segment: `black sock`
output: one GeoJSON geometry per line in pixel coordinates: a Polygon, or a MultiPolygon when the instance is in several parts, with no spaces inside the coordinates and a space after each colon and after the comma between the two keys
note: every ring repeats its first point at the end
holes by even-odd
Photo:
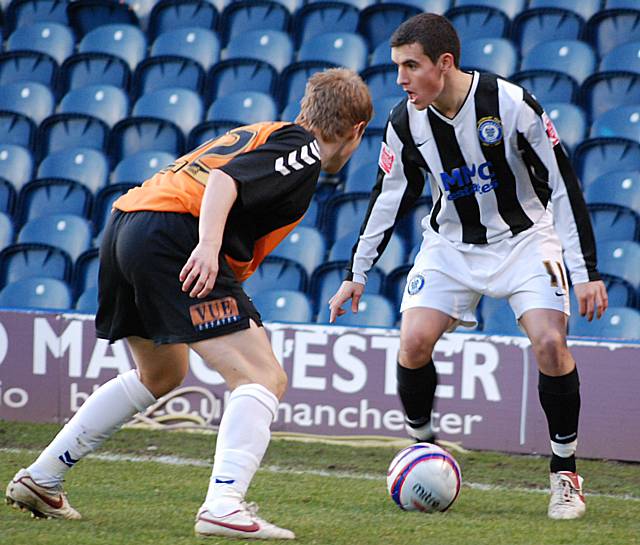
{"type": "Polygon", "coordinates": [[[404,409],[407,420],[415,427],[419,427],[430,422],[437,382],[437,375],[433,361],[431,359],[427,364],[422,367],[415,369],[411,369],[404,367],[398,363],[397,368],[397,390],[404,409]]]}
{"type": "MultiPolygon", "coordinates": [[[[539,373],[539,383],[538,387],[540,402],[547,418],[550,440],[562,445],[574,442],[577,438],[580,405],[579,379],[577,369],[577,368],[566,375],[555,377],[549,376],[539,373]]],[[[551,472],[564,471],[576,471],[575,455],[563,457],[553,453],[550,463],[551,472]]]]}

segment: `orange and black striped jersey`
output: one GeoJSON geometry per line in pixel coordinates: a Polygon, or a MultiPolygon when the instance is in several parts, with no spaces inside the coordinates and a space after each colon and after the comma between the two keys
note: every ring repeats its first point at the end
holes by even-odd
{"type": "Polygon", "coordinates": [[[222,251],[238,279],[242,281],[251,275],[266,256],[300,222],[310,203],[320,172],[320,157],[318,145],[313,135],[298,125],[282,122],[265,122],[236,128],[221,136],[206,142],[194,150],[182,156],[138,187],[132,189],[116,201],[114,207],[127,213],[140,210],[187,213],[199,218],[202,199],[210,171],[216,169],[221,170],[236,180],[238,197],[229,214],[223,236],[222,251]]]}

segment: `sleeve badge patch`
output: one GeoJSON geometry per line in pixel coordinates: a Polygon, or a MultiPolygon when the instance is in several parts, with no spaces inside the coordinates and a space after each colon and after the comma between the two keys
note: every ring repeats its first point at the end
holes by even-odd
{"type": "Polygon", "coordinates": [[[542,117],[545,124],[546,132],[550,140],[553,148],[560,142],[558,134],[555,127],[550,119],[544,111],[542,117]]]}
{"type": "Polygon", "coordinates": [[[393,164],[395,160],[395,155],[393,151],[389,147],[386,143],[382,142],[381,147],[379,158],[379,165],[382,170],[387,174],[389,174],[392,168],[393,164]]]}

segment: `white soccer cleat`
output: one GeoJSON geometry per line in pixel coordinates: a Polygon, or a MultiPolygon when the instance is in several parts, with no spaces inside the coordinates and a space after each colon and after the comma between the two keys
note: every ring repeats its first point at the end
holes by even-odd
{"type": "Polygon", "coordinates": [[[550,480],[551,496],[548,511],[549,518],[554,519],[573,519],[578,518],[584,515],[586,508],[582,486],[583,482],[583,478],[576,473],[567,471],[560,471],[562,472],[550,473],[550,480]]]}
{"type": "Polygon", "coordinates": [[[290,530],[278,527],[264,520],[257,516],[257,507],[254,503],[248,504],[243,501],[238,504],[237,508],[222,516],[215,516],[204,504],[200,509],[196,517],[195,531],[198,536],[219,536],[249,539],[295,539],[295,534],[290,530]]]}
{"type": "Polygon", "coordinates": [[[62,486],[52,487],[45,487],[36,483],[26,469],[21,469],[9,483],[6,489],[6,503],[15,508],[25,511],[30,511],[35,518],[42,518],[82,519],[81,514],[70,505],[62,486]]]}

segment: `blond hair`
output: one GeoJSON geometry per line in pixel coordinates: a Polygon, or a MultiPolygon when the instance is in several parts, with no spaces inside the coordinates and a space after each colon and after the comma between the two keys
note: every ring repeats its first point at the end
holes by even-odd
{"type": "Polygon", "coordinates": [[[351,70],[343,68],[332,68],[313,74],[309,79],[306,85],[305,94],[301,102],[301,111],[297,118],[296,122],[308,128],[318,130],[323,141],[332,142],[343,137],[356,125],[361,122],[368,123],[371,119],[373,111],[371,96],[368,87],[357,73],[351,70]]]}

